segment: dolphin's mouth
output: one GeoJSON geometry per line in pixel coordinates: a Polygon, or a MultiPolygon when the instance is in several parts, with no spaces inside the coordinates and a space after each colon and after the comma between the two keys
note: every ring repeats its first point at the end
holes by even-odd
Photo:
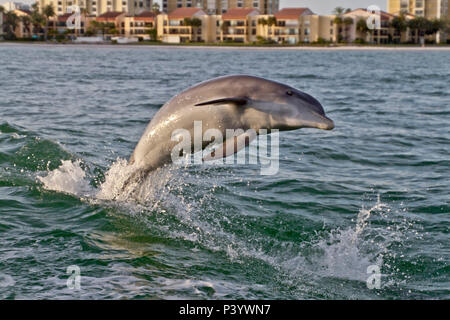
{"type": "Polygon", "coordinates": [[[321,115],[315,112],[313,112],[314,116],[316,117],[315,126],[317,128],[323,130],[330,130],[334,129],[335,126],[333,120],[324,115],[321,115]]]}
{"type": "Polygon", "coordinates": [[[333,120],[332,120],[327,117],[323,117],[324,119],[324,121],[318,124],[318,128],[324,130],[330,130],[334,129],[335,126],[333,120]]]}

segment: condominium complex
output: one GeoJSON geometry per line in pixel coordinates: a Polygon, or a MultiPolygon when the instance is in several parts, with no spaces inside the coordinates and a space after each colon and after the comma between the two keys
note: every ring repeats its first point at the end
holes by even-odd
{"type": "Polygon", "coordinates": [[[170,13],[176,9],[186,7],[188,8],[193,7],[203,9],[206,14],[221,14],[226,12],[230,9],[241,8],[250,8],[257,9],[262,14],[275,14],[279,9],[279,0],[162,0],[162,12],[170,13]]]}
{"type": "Polygon", "coordinates": [[[143,11],[147,11],[151,9],[153,0],[39,0],[39,7],[42,8],[47,5],[52,4],[57,15],[61,15],[67,13],[67,8],[74,5],[78,6],[88,14],[98,16],[106,12],[118,11],[121,12],[126,12],[130,14],[138,14],[143,11]]]}
{"type": "Polygon", "coordinates": [[[404,13],[408,13],[416,16],[420,16],[429,19],[437,18],[441,19],[445,19],[450,18],[449,5],[449,0],[387,0],[388,13],[395,14],[404,13]]]}
{"type": "MultiPolygon", "coordinates": [[[[295,44],[306,43],[322,43],[329,42],[386,44],[391,43],[418,43],[425,40],[440,43],[447,42],[447,35],[443,32],[425,36],[416,29],[397,30],[391,23],[399,13],[393,14],[380,12],[381,27],[372,31],[360,27],[360,21],[366,22],[372,14],[365,9],[358,9],[344,13],[341,19],[336,20],[334,15],[317,15],[307,8],[285,8],[273,14],[264,14],[255,8],[233,8],[219,14],[209,12],[201,7],[180,7],[168,13],[164,12],[156,14],[139,6],[139,0],[135,1],[134,12],[123,8],[114,11],[114,5],[108,6],[108,0],[72,0],[90,10],[93,14],[82,15],[81,29],[68,30],[66,23],[70,14],[62,13],[72,2],[60,0],[62,9],[56,11],[57,15],[49,19],[48,31],[55,35],[66,35],[79,36],[96,34],[109,38],[113,37],[128,38],[132,41],[150,39],[170,43],[202,42],[206,43],[223,42],[295,44]],[[106,2],[106,11],[101,14],[93,9],[101,7],[106,2]]],[[[29,38],[43,35],[43,27],[39,30],[19,19],[18,24],[14,31],[16,38],[29,38]]],[[[32,14],[26,10],[13,10],[18,17],[32,14]]],[[[406,20],[414,19],[414,15],[409,14],[405,15],[406,20]]],[[[9,29],[4,27],[0,29],[5,34],[9,29]]],[[[41,5],[47,2],[53,0],[41,0],[41,5]]],[[[0,22],[4,18],[4,14],[0,14],[0,22]]]]}

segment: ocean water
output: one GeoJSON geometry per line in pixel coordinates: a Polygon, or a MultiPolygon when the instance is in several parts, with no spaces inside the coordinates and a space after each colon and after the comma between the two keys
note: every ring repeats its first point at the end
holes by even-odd
{"type": "Polygon", "coordinates": [[[449,194],[450,160],[450,51],[294,51],[72,46],[0,45],[0,299],[333,299],[450,299],[450,199],[449,194]],[[167,100],[189,86],[214,77],[240,73],[255,75],[283,82],[311,94],[319,100],[337,127],[332,131],[305,129],[280,133],[280,170],[275,176],[261,176],[258,165],[169,166],[153,173],[130,195],[114,198],[115,191],[127,174],[126,162],[150,119],[167,100]],[[69,265],[78,267],[80,278],[68,271],[69,265]]]}

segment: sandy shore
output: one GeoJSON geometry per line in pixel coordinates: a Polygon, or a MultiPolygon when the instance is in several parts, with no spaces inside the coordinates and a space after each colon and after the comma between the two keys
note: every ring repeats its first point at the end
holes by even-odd
{"type": "Polygon", "coordinates": [[[278,47],[272,46],[231,46],[199,45],[174,45],[138,44],[125,44],[121,45],[115,44],[80,44],[40,43],[14,42],[0,42],[0,47],[5,46],[30,46],[53,47],[67,47],[69,46],[85,48],[104,48],[149,49],[182,49],[205,50],[262,50],[315,51],[450,51],[450,46],[427,46],[423,47],[417,46],[341,46],[331,47],[309,46],[282,46],[278,47]]]}

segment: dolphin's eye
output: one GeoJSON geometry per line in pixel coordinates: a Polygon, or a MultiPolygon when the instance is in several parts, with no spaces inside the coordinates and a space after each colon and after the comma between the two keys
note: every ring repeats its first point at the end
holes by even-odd
{"type": "Polygon", "coordinates": [[[292,96],[293,94],[293,92],[289,90],[286,92],[287,95],[292,96]]]}

